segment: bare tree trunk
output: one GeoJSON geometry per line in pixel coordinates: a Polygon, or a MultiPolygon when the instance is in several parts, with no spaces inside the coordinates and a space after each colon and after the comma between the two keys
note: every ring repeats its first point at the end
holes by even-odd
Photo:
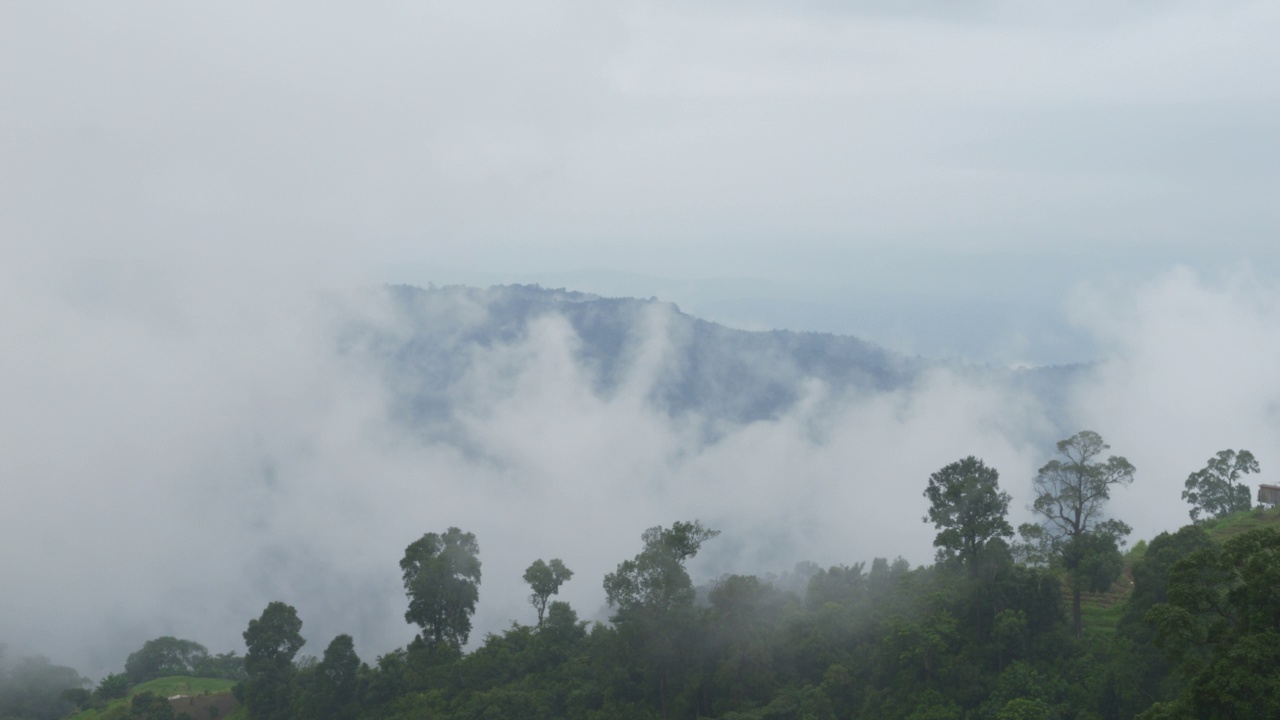
{"type": "Polygon", "coordinates": [[[1078,585],[1073,585],[1072,590],[1072,612],[1073,630],[1075,638],[1079,639],[1082,634],[1081,599],[1081,590],[1078,585]]]}

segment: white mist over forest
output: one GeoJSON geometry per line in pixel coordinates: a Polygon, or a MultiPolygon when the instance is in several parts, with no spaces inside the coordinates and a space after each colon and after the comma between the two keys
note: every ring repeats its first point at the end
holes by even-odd
{"type": "MultiPolygon", "coordinates": [[[[171,633],[227,652],[269,600],[296,605],[313,654],[338,633],[351,633],[366,661],[412,639],[397,562],[410,541],[453,525],[477,534],[484,566],[473,640],[533,617],[520,575],[533,559],[559,557],[577,574],[561,593],[585,619],[605,618],[601,576],[638,551],[645,528],[696,518],[721,531],[690,567],[700,582],[728,572],[784,573],[805,559],[824,565],[900,556],[917,565],[933,559],[922,492],[929,473],[972,453],[999,470],[1017,522],[1026,518],[1031,479],[1060,438],[1090,428],[1137,467],[1137,481],[1109,505],[1143,539],[1187,521],[1181,482],[1219,449],[1251,449],[1269,480],[1280,466],[1280,249],[1279,4],[1260,0],[1213,2],[786,2],[381,2],[356,5],[235,1],[198,5],[142,0],[89,4],[51,0],[0,6],[0,634],[11,658],[36,652],[100,678],[148,639],[171,633]],[[343,324],[354,317],[394,338],[412,332],[388,302],[383,283],[491,285],[489,279],[677,302],[686,313],[745,329],[844,333],[935,364],[911,383],[882,392],[846,393],[804,377],[802,398],[779,415],[735,423],[696,403],[680,414],[655,405],[650,390],[678,347],[674,309],[661,303],[625,331],[632,341],[606,391],[572,324],[550,313],[498,342],[466,347],[465,372],[448,387],[449,410],[429,434],[403,417],[401,399],[421,388],[344,346],[343,324]],[[967,367],[1089,363],[1055,399],[967,367]]],[[[483,323],[489,311],[482,302],[450,306],[452,324],[483,323]]],[[[447,334],[422,337],[425,347],[455,347],[447,334]]]]}
{"type": "MultiPolygon", "coordinates": [[[[9,482],[1,516],[4,636],[10,644],[104,673],[147,638],[176,633],[222,651],[239,648],[239,633],[270,599],[283,599],[298,607],[306,637],[320,646],[337,633],[350,632],[370,658],[411,640],[397,563],[407,545],[425,532],[459,526],[478,535],[484,572],[474,638],[532,618],[521,573],[536,558],[560,557],[577,573],[562,593],[585,617],[604,619],[602,576],[638,550],[641,530],[695,517],[724,533],[704,549],[691,569],[703,582],[724,573],[783,573],[803,559],[826,565],[902,555],[914,565],[932,561],[932,529],[921,522],[928,474],[971,453],[997,468],[1014,501],[1014,520],[1026,519],[1031,478],[1061,437],[1039,400],[1011,386],[939,367],[905,390],[838,398],[813,381],[801,401],[779,418],[736,425],[721,423],[711,440],[698,430],[699,413],[673,416],[653,406],[646,393],[669,353],[670,306],[652,305],[617,388],[602,394],[574,350],[579,340],[563,317],[544,315],[513,341],[473,350],[464,378],[452,391],[451,440],[420,435],[391,411],[398,389],[357,356],[338,353],[334,335],[342,314],[355,314],[394,333],[396,320],[381,290],[362,289],[326,296],[243,292],[212,298],[176,288],[160,306],[127,307],[127,296],[13,295],[15,277],[4,307],[39,308],[39,313],[5,313],[6,361],[3,419],[8,446],[0,465],[9,482]]],[[[1275,335],[1280,289],[1246,273],[1213,279],[1179,268],[1126,288],[1081,288],[1069,304],[1070,316],[1108,351],[1071,392],[1063,413],[1075,429],[1094,429],[1139,468],[1134,486],[1116,493],[1110,508],[1135,528],[1134,540],[1185,524],[1187,507],[1179,498],[1183,478],[1223,447],[1252,449],[1268,473],[1275,456],[1280,384],[1268,371],[1280,357],[1275,335]]],[[[483,322],[484,307],[475,304],[473,322],[483,322]]]]}

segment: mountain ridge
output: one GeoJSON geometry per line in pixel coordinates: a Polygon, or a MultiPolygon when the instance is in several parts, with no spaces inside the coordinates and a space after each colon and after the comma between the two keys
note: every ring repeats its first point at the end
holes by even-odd
{"type": "Polygon", "coordinates": [[[599,396],[609,397],[634,380],[642,357],[659,354],[643,392],[650,405],[673,417],[695,415],[736,425],[775,419],[795,407],[818,382],[830,397],[872,396],[910,389],[932,371],[944,370],[973,379],[1000,382],[1028,391],[1049,408],[1061,409],[1067,388],[1092,366],[1080,364],[1010,369],[907,356],[854,336],[812,331],[736,329],[683,312],[677,305],[655,298],[614,298],[562,288],[545,288],[538,285],[438,286],[385,285],[377,289],[387,300],[391,315],[379,323],[354,317],[343,326],[340,344],[344,353],[373,361],[386,381],[396,387],[400,413],[414,423],[438,424],[451,416],[476,356],[529,343],[537,321],[561,318],[574,334],[573,359],[599,396]]]}

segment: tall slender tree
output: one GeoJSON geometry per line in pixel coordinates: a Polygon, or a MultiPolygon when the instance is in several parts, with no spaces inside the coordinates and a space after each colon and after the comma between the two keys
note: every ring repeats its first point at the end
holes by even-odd
{"type": "Polygon", "coordinates": [[[572,570],[568,569],[559,558],[554,558],[549,563],[539,559],[533,562],[524,573],[523,579],[530,585],[532,592],[528,599],[537,612],[537,623],[540,628],[543,622],[545,612],[551,596],[557,594],[562,584],[572,578],[573,574],[572,570]]]}
{"type": "Polygon", "coordinates": [[[1135,468],[1127,459],[1115,455],[1100,461],[1102,454],[1110,448],[1095,431],[1083,431],[1056,444],[1059,457],[1052,460],[1040,469],[1034,481],[1035,497],[1032,508],[1042,519],[1040,524],[1023,524],[1019,530],[1025,541],[1043,557],[1066,568],[1071,583],[1073,631],[1078,638],[1081,633],[1081,594],[1084,589],[1104,590],[1120,572],[1119,548],[1132,529],[1125,522],[1105,517],[1105,507],[1113,487],[1133,483],[1135,468]]]}

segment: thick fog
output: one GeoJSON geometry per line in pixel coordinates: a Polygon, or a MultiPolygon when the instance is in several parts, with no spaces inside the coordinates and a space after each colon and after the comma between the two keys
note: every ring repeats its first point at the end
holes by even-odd
{"type": "Polygon", "coordinates": [[[1276,461],[1279,182],[1277,4],[1268,2],[1082,2],[1058,9],[1018,2],[738,2],[368,3],[230,2],[192,6],[148,0],[92,4],[51,1],[0,6],[0,643],[102,676],[148,639],[172,633],[223,651],[241,649],[240,633],[271,599],[297,606],[313,653],[338,633],[352,633],[365,660],[412,639],[396,562],[413,539],[455,525],[478,535],[485,571],[474,637],[534,618],[520,576],[532,559],[560,557],[577,573],[562,593],[585,619],[606,618],[600,578],[638,550],[644,528],[695,517],[724,532],[692,564],[699,580],[730,572],[785,572],[801,559],[829,565],[899,555],[918,565],[933,557],[922,492],[928,473],[971,453],[997,468],[1023,520],[1031,478],[1065,434],[1092,428],[1138,467],[1137,482],[1111,503],[1140,539],[1184,522],[1181,481],[1220,448],[1250,448],[1269,475],[1276,461]],[[512,341],[476,350],[451,394],[450,434],[426,434],[394,412],[402,392],[364,353],[339,351],[341,326],[354,315],[394,333],[400,320],[371,286],[494,275],[510,280],[598,271],[655,275],[685,288],[720,282],[723,315],[742,327],[848,331],[896,348],[1000,362],[1098,360],[1058,409],[983,375],[941,369],[896,392],[848,396],[811,381],[805,400],[778,418],[704,432],[706,417],[656,409],[645,390],[670,356],[670,310],[647,316],[617,387],[602,393],[567,321],[545,316],[512,341]]]}
{"type": "MultiPolygon", "coordinates": [[[[901,555],[916,565],[931,561],[932,529],[921,522],[928,473],[970,453],[992,464],[1015,499],[1015,519],[1026,519],[1031,476],[1050,457],[1057,430],[1036,400],[1008,387],[938,369],[907,390],[837,400],[815,381],[804,401],[778,419],[722,428],[716,440],[700,440],[697,414],[674,417],[653,407],[646,392],[668,352],[670,307],[654,304],[619,387],[602,395],[573,351],[578,340],[564,318],[545,315],[512,342],[474,351],[465,380],[452,389],[454,440],[427,438],[390,411],[395,392],[364,355],[337,350],[336,329],[353,314],[395,333],[397,318],[378,290],[284,295],[257,286],[213,297],[169,287],[138,301],[132,284],[100,288],[89,298],[8,274],[5,279],[3,404],[5,497],[0,509],[1,634],[16,648],[37,650],[96,674],[121,667],[125,654],[153,636],[176,633],[222,651],[240,648],[239,634],[271,599],[294,603],[316,649],[340,632],[352,633],[368,658],[411,640],[397,564],[405,546],[423,533],[457,525],[478,535],[485,570],[475,636],[534,618],[520,576],[533,559],[560,557],[577,573],[563,592],[585,618],[604,618],[602,576],[639,549],[639,534],[649,526],[695,517],[723,532],[692,565],[703,581],[723,573],[785,572],[802,559],[825,565],[901,555]]],[[[1246,273],[1210,279],[1180,268],[1127,288],[1082,288],[1070,303],[1072,317],[1108,349],[1108,357],[1070,394],[1069,422],[1098,432],[1139,468],[1134,487],[1117,492],[1111,508],[1143,538],[1186,522],[1181,481],[1219,449],[1247,447],[1267,469],[1275,456],[1280,383],[1269,370],[1280,357],[1275,335],[1280,289],[1246,273]]],[[[483,321],[484,305],[458,309],[483,321]]]]}
{"type": "Polygon", "coordinates": [[[826,287],[855,282],[924,299],[932,294],[1055,303],[1075,275],[1180,262],[1207,265],[1252,256],[1275,262],[1277,134],[1277,6],[1270,2],[1076,2],[1064,7],[1000,0],[956,4],[935,2],[579,2],[471,4],[385,1],[360,5],[238,1],[196,6],[146,0],[90,5],[55,1],[5,4],[0,38],[6,234],[49,242],[74,255],[152,258],[182,249],[213,263],[231,246],[298,271],[324,257],[383,279],[405,267],[522,273],[602,268],[681,278],[749,276],[826,287]],[[1021,269],[965,283],[926,258],[939,255],[965,263],[1002,254],[1021,269]]]}

